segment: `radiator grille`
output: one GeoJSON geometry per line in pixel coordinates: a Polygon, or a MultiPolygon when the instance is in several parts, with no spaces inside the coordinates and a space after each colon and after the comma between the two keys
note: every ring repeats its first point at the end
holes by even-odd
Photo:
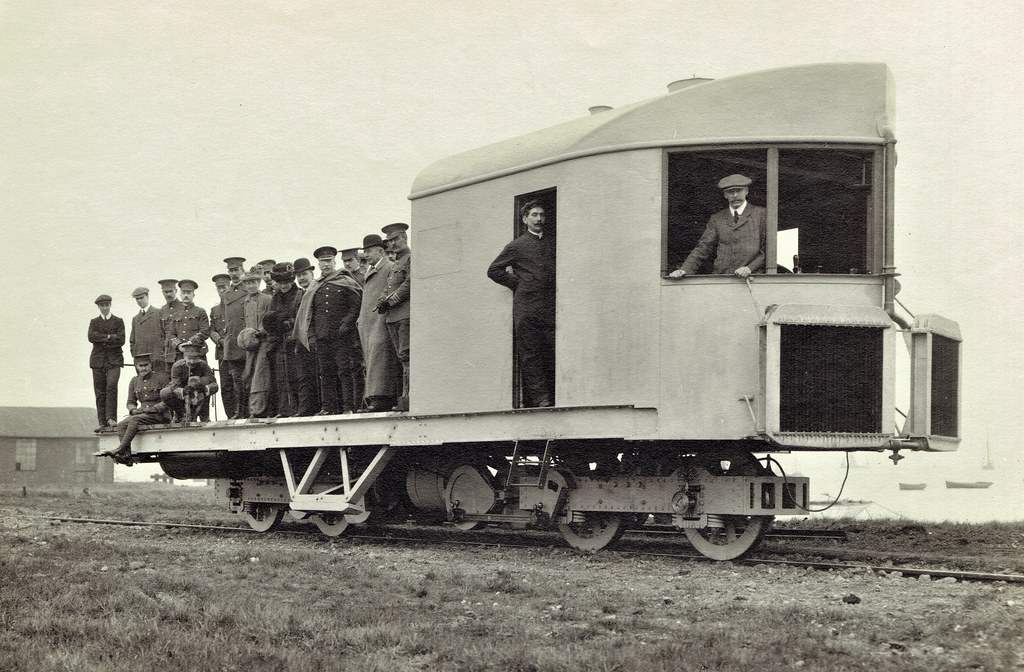
{"type": "Polygon", "coordinates": [[[931,368],[931,434],[952,437],[958,436],[959,342],[933,333],[932,339],[931,368]]]}
{"type": "Polygon", "coordinates": [[[883,330],[876,328],[791,325],[781,325],[780,385],[780,431],[805,432],[842,432],[875,433],[881,432],[883,371],[883,330]]]}

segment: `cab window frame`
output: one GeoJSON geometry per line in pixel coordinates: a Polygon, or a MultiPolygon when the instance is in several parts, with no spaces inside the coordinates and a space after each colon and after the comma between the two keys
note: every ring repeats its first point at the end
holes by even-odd
{"type": "MultiPolygon", "coordinates": [[[[668,147],[663,150],[662,172],[661,273],[663,280],[676,266],[669,267],[670,239],[671,178],[670,167],[672,157],[677,154],[746,151],[765,151],[765,196],[766,222],[765,245],[765,269],[760,275],[778,275],[778,252],[780,175],[780,153],[789,150],[830,150],[861,153],[870,161],[871,172],[870,181],[871,196],[867,206],[868,215],[864,224],[865,245],[864,252],[864,270],[857,273],[823,273],[819,275],[859,277],[857,276],[885,276],[883,255],[886,236],[886,171],[885,144],[858,143],[809,142],[805,143],[752,143],[693,145],[681,147],[668,147]]],[[[712,274],[700,273],[693,277],[717,277],[712,274]]],[[[704,217],[709,218],[716,210],[712,210],[704,217]]],[[[717,190],[712,182],[707,188],[717,190]]]]}

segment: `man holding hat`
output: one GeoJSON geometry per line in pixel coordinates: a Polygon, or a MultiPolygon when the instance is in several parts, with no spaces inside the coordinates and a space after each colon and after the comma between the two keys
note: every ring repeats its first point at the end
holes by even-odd
{"type": "Polygon", "coordinates": [[[210,308],[210,339],[215,343],[215,356],[220,374],[220,393],[225,414],[228,418],[236,412],[237,406],[230,375],[224,362],[224,338],[225,328],[223,295],[230,289],[230,276],[225,273],[214,274],[211,279],[214,284],[221,301],[210,308]]]}
{"type": "Polygon", "coordinates": [[[112,300],[109,295],[101,294],[94,301],[101,314],[91,320],[88,330],[88,341],[93,344],[89,362],[92,371],[98,423],[97,432],[116,425],[118,385],[123,358],[122,348],[125,342],[125,327],[123,321],[110,313],[112,300]]]}
{"type": "Polygon", "coordinates": [[[247,352],[237,343],[238,336],[244,327],[244,302],[248,294],[243,287],[244,267],[245,257],[229,257],[224,259],[230,281],[229,286],[221,296],[222,320],[221,342],[223,347],[222,380],[227,379],[223,396],[225,410],[228,418],[248,418],[248,401],[245,396],[244,373],[247,352]],[[226,391],[230,386],[231,392],[226,391]]]}
{"type": "MultiPolygon", "coordinates": [[[[138,353],[145,353],[162,352],[163,336],[159,314],[159,310],[149,304],[149,289],[144,287],[138,287],[133,291],[132,296],[141,310],[132,317],[130,337],[129,336],[130,353],[134,359],[138,353]]],[[[165,364],[161,359],[160,365],[165,364]]]]}
{"type": "Polygon", "coordinates": [[[293,337],[295,318],[304,292],[294,283],[294,268],[291,263],[283,262],[273,267],[271,276],[275,290],[263,325],[268,334],[268,349],[273,365],[273,377],[278,415],[283,417],[312,415],[318,410],[317,400],[313,392],[313,377],[305,372],[296,349],[297,345],[293,337]]]}
{"type": "Polygon", "coordinates": [[[142,426],[165,424],[170,421],[170,412],[166,404],[161,399],[161,389],[168,384],[167,375],[152,371],[151,354],[141,352],[133,355],[137,375],[129,382],[127,407],[129,415],[116,425],[120,440],[119,448],[114,451],[104,451],[97,454],[110,456],[119,463],[131,466],[133,462],[131,456],[131,443],[134,437],[142,426]]]}
{"type": "Polygon", "coordinates": [[[358,255],[360,248],[348,248],[341,251],[341,254],[344,267],[361,286],[364,282],[365,274],[361,268],[358,255]]]}
{"type": "Polygon", "coordinates": [[[409,360],[411,273],[411,254],[407,236],[408,224],[399,222],[382,227],[382,231],[386,236],[386,248],[393,252],[395,259],[389,272],[382,297],[377,306],[377,312],[386,313],[387,330],[394,350],[401,364],[402,376],[399,384],[400,394],[394,410],[409,411],[409,360]]]}
{"type": "Polygon", "coordinates": [[[271,412],[271,394],[272,390],[271,371],[263,322],[272,298],[260,291],[260,284],[263,280],[263,275],[258,266],[254,266],[245,276],[243,282],[247,295],[243,302],[244,326],[237,339],[238,344],[245,350],[246,358],[243,373],[244,389],[247,417],[264,417],[271,412]]]}
{"type": "Polygon", "coordinates": [[[368,234],[363,241],[363,249],[368,263],[363,286],[363,292],[358,322],[358,328],[365,364],[365,409],[371,412],[389,411],[394,407],[400,390],[395,385],[400,379],[401,366],[393,347],[387,330],[386,315],[375,310],[378,298],[382,296],[393,264],[384,254],[384,242],[378,234],[368,234]]]}
{"type": "Polygon", "coordinates": [[[171,325],[177,318],[184,305],[177,297],[177,279],[164,279],[158,281],[166,304],[159,309],[159,314],[163,343],[159,349],[153,351],[154,359],[160,366],[153,367],[157,370],[161,370],[169,375],[170,367],[177,358],[178,354],[175,346],[170,343],[170,335],[171,325]]]}
{"type": "Polygon", "coordinates": [[[359,283],[344,269],[336,270],[335,261],[337,250],[332,246],[323,246],[314,251],[322,275],[303,296],[297,313],[295,334],[299,343],[316,353],[319,367],[321,408],[317,415],[325,415],[356,411],[360,407],[362,388],[357,384],[362,372],[362,354],[358,338],[357,323],[362,293],[359,283]]]}
{"type": "Polygon", "coordinates": [[[168,384],[160,390],[160,398],[180,421],[190,422],[209,415],[209,399],[218,389],[212,370],[202,356],[202,344],[184,341],[177,347],[184,357],[172,365],[168,384]]]}
{"type": "Polygon", "coordinates": [[[669,278],[681,278],[688,274],[699,273],[706,262],[713,259],[713,274],[732,274],[745,279],[752,273],[763,272],[765,264],[766,209],[747,202],[748,189],[752,180],[744,175],[734,174],[719,180],[718,186],[728,204],[727,208],[713,214],[708,221],[705,231],[680,268],[669,273],[669,278]]]}

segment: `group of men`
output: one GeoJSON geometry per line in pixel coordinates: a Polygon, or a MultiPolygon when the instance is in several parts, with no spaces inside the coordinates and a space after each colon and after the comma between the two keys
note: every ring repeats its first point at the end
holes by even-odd
{"type": "Polygon", "coordinates": [[[306,257],[283,263],[267,259],[245,271],[244,257],[226,257],[226,272],[211,277],[221,300],[208,313],[193,302],[198,283],[191,280],[160,280],[164,303],[159,309],[149,304],[149,290],[141,286],[131,293],[140,310],[132,319],[129,343],[137,374],[129,384],[128,417],[117,423],[117,382],[123,361],[124,321],[110,313],[111,297],[103,294],[95,300],[101,314],[90,322],[89,335],[99,428],[116,427],[121,439],[118,449],[107,453],[122,463],[131,463],[131,441],[140,426],[178,421],[208,421],[210,397],[218,391],[229,419],[409,410],[410,254],[407,223],[393,223],[381,228],[385,238],[373,233],[364,237],[361,248],[341,249],[342,267],[336,267],[338,249],[327,244],[314,250],[315,268],[306,257]],[[208,341],[212,341],[220,375],[220,386],[207,359],[208,341]]]}

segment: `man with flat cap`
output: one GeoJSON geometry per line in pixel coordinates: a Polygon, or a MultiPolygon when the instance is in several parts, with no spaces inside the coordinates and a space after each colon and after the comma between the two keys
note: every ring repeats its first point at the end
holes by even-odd
{"type": "Polygon", "coordinates": [[[302,298],[296,318],[296,339],[309,349],[315,349],[319,366],[321,407],[318,416],[357,411],[360,407],[361,398],[355,397],[362,392],[357,379],[362,370],[362,354],[358,338],[357,322],[362,293],[359,283],[344,269],[336,269],[336,248],[324,245],[313,252],[322,274],[302,298]]]}
{"type": "Polygon", "coordinates": [[[175,415],[178,421],[192,422],[209,414],[209,399],[218,389],[213,372],[202,355],[202,344],[184,341],[177,347],[184,357],[172,365],[168,383],[160,392],[160,398],[175,415]]]}
{"type": "Polygon", "coordinates": [[[294,282],[294,268],[291,263],[283,262],[275,265],[271,272],[275,290],[268,311],[264,317],[263,326],[268,335],[268,351],[273,364],[273,383],[277,402],[276,415],[284,417],[313,415],[318,409],[317,400],[313,393],[313,377],[304,374],[302,363],[296,350],[296,343],[293,336],[295,318],[304,292],[294,282]]]}
{"type": "Polygon", "coordinates": [[[384,242],[378,234],[368,234],[362,242],[368,265],[364,280],[358,327],[365,365],[365,411],[378,412],[391,410],[395,406],[400,390],[396,385],[400,380],[401,365],[393,347],[387,330],[386,315],[375,310],[377,301],[383,294],[393,264],[384,254],[384,242]]]}
{"type": "Polygon", "coordinates": [[[96,432],[116,425],[118,385],[123,358],[122,348],[125,342],[125,327],[122,319],[111,314],[111,296],[102,293],[94,302],[101,314],[91,320],[88,329],[88,339],[92,346],[89,365],[92,370],[98,425],[96,432]]]}
{"type": "Polygon", "coordinates": [[[365,278],[365,274],[361,268],[358,255],[360,248],[348,248],[340,251],[344,268],[362,285],[365,278]]]}
{"type": "Polygon", "coordinates": [[[168,383],[167,375],[152,371],[151,353],[139,353],[133,354],[134,362],[137,373],[129,383],[127,407],[129,415],[116,424],[120,440],[119,447],[113,451],[105,451],[97,454],[111,456],[116,462],[130,466],[133,464],[131,453],[131,442],[141,427],[169,423],[171,418],[169,409],[161,399],[161,391],[168,383]]]}
{"type": "Polygon", "coordinates": [[[734,174],[720,180],[718,186],[729,206],[711,215],[703,234],[680,268],[669,273],[669,278],[682,278],[689,274],[700,273],[707,260],[713,260],[712,274],[731,274],[744,279],[752,273],[764,272],[765,260],[766,209],[747,202],[748,189],[752,180],[744,175],[734,174]]]}
{"type": "Polygon", "coordinates": [[[134,359],[138,353],[148,353],[161,352],[163,341],[163,333],[158,309],[149,304],[149,289],[144,287],[138,287],[132,292],[132,296],[135,300],[140,310],[132,318],[130,335],[129,339],[130,353],[134,359]]]}
{"type": "Polygon", "coordinates": [[[244,327],[244,302],[248,294],[243,287],[244,267],[245,257],[229,257],[224,259],[230,281],[229,286],[221,296],[222,320],[221,342],[223,347],[222,380],[226,379],[225,388],[231,387],[230,397],[233,403],[228,403],[229,396],[226,390],[223,397],[226,414],[231,419],[248,417],[248,400],[245,395],[244,372],[247,352],[237,343],[238,336],[244,327]]]}
{"type": "Polygon", "coordinates": [[[224,361],[224,338],[225,328],[223,296],[230,288],[230,276],[225,273],[219,273],[211,277],[221,301],[210,308],[210,339],[215,345],[215,358],[220,375],[220,392],[226,418],[236,413],[237,405],[231,380],[230,374],[224,361]]]}
{"type": "Polygon", "coordinates": [[[165,303],[159,310],[159,317],[163,342],[160,348],[153,351],[154,370],[160,371],[168,375],[172,364],[177,358],[178,353],[174,346],[170,344],[170,335],[171,325],[177,318],[183,308],[183,304],[177,297],[177,279],[164,279],[158,281],[165,303]]]}
{"type": "Polygon", "coordinates": [[[527,229],[503,249],[488,268],[487,275],[493,281],[513,290],[513,320],[524,407],[551,407],[555,399],[554,359],[555,353],[555,248],[553,237],[544,231],[546,212],[541,202],[531,199],[520,208],[520,218],[527,229]]]}
{"type": "Polygon", "coordinates": [[[382,231],[386,236],[386,249],[391,251],[395,258],[387,279],[382,297],[378,304],[377,311],[387,314],[385,319],[390,340],[401,365],[401,379],[397,385],[400,390],[395,410],[402,411],[409,411],[410,311],[411,281],[411,251],[408,244],[408,224],[399,222],[382,227],[382,231]]]}
{"type": "Polygon", "coordinates": [[[274,294],[274,290],[272,276],[272,270],[276,263],[276,261],[272,259],[267,259],[258,263],[257,269],[263,277],[264,283],[264,288],[260,291],[264,294],[272,298],[274,294]]]}
{"type": "Polygon", "coordinates": [[[273,388],[271,378],[272,373],[263,322],[272,299],[260,290],[260,284],[263,280],[263,275],[258,266],[254,266],[244,277],[243,282],[247,295],[243,303],[244,327],[238,338],[238,344],[246,351],[246,360],[243,372],[244,387],[249,417],[265,417],[273,413],[271,394],[273,388]]]}

